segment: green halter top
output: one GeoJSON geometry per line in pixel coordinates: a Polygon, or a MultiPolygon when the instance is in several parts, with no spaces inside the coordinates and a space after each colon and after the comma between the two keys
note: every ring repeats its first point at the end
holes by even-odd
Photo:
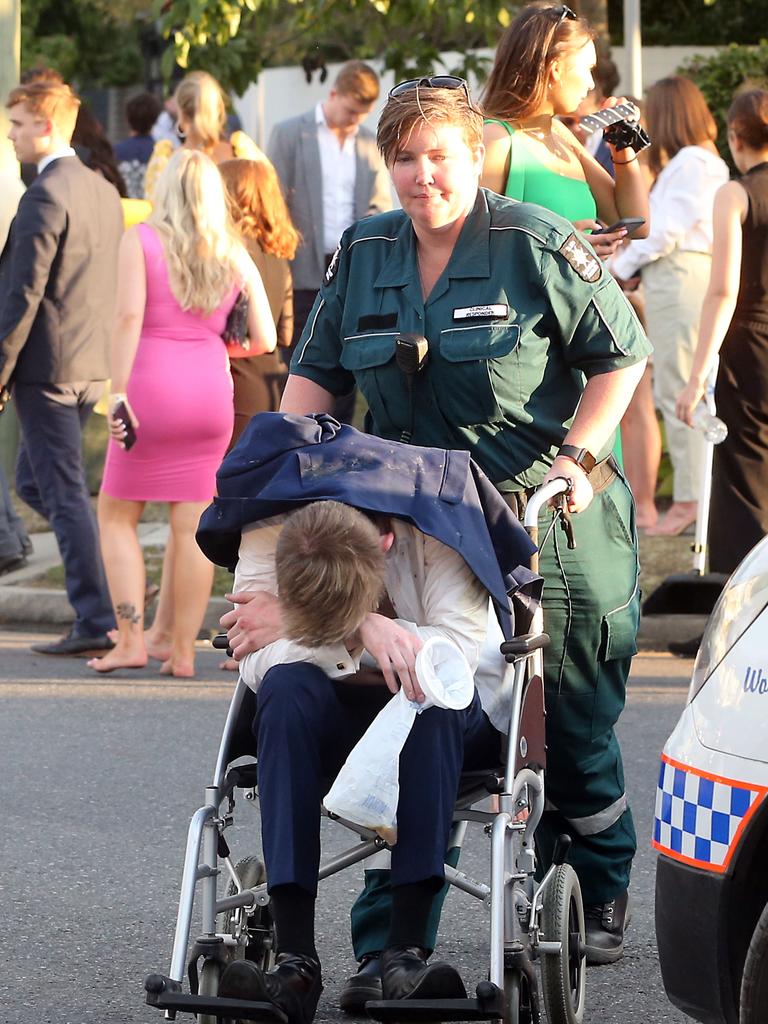
{"type": "Polygon", "coordinates": [[[514,199],[537,204],[571,221],[596,218],[597,211],[595,200],[586,182],[558,174],[546,166],[523,144],[514,145],[515,130],[508,122],[497,119],[487,119],[485,123],[494,123],[502,125],[510,135],[510,166],[504,194],[514,199]]]}

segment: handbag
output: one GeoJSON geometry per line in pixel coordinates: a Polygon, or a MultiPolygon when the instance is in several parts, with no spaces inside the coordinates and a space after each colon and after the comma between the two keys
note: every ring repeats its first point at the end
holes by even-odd
{"type": "Polygon", "coordinates": [[[241,358],[249,355],[248,322],[249,298],[246,290],[241,290],[227,317],[221,336],[226,346],[230,358],[241,358]]]}

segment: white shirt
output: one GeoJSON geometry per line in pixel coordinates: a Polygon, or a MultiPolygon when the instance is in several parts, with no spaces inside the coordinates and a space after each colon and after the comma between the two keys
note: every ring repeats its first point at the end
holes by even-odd
{"type": "Polygon", "coordinates": [[[63,157],[73,157],[77,155],[73,148],[68,146],[49,154],[38,161],[37,168],[39,174],[51,163],[56,160],[63,157]]]}
{"type": "MultiPolygon", "coordinates": [[[[407,523],[393,518],[391,526],[396,537],[386,559],[386,588],[397,616],[397,624],[425,641],[433,635],[448,637],[462,650],[472,669],[482,706],[493,724],[505,733],[509,723],[509,698],[512,678],[498,649],[503,637],[485,589],[459,555],[450,548],[407,523]]],[[[248,686],[256,691],[268,669],[277,664],[301,661],[317,665],[331,678],[340,679],[357,671],[361,664],[376,665],[366,651],[353,658],[342,643],[311,648],[287,639],[281,639],[245,657],[240,665],[241,676],[248,686]]],[[[276,595],[275,552],[278,538],[286,517],[276,516],[246,528],[242,535],[233,591],[260,590],[276,595]]]]}
{"type": "Polygon", "coordinates": [[[322,185],[323,223],[323,251],[327,254],[334,253],[339,244],[342,234],[355,220],[354,192],[356,177],[356,158],[355,143],[356,129],[349,134],[341,145],[337,136],[328,126],[321,102],[316,107],[317,136],[320,154],[322,185]]]}
{"type": "Polygon", "coordinates": [[[715,192],[730,179],[728,168],[722,159],[701,146],[686,146],[678,152],[661,171],[650,193],[650,232],[647,238],[630,241],[628,246],[618,251],[612,261],[611,270],[620,279],[632,278],[640,268],[677,250],[711,254],[713,241],[712,215],[715,192]]]}

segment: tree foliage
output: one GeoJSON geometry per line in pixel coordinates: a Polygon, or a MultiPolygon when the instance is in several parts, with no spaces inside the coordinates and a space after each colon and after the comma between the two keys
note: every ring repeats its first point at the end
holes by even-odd
{"type": "Polygon", "coordinates": [[[175,47],[166,54],[166,72],[175,58],[183,68],[205,67],[229,87],[241,91],[265,66],[305,61],[309,67],[350,58],[379,58],[401,78],[438,67],[444,71],[463,73],[483,71],[484,62],[468,51],[493,44],[521,5],[497,0],[299,0],[157,0],[163,31],[171,37],[175,47]],[[447,50],[458,53],[453,66],[445,68],[439,55],[447,50]]]}
{"type": "MultiPolygon", "coordinates": [[[[641,14],[643,44],[648,45],[700,45],[723,46],[733,43],[744,44],[757,44],[768,29],[768,0],[642,0],[641,14]]],[[[613,45],[620,45],[623,41],[623,0],[608,0],[609,28],[613,45]]]]}
{"type": "Polygon", "coordinates": [[[712,57],[695,56],[681,66],[679,72],[691,78],[700,88],[718,124],[718,148],[722,156],[732,165],[726,138],[726,114],[736,91],[745,86],[768,88],[768,41],[763,41],[758,46],[750,47],[733,44],[721,50],[712,57]]]}
{"type": "Polygon", "coordinates": [[[21,56],[23,69],[42,64],[55,68],[69,81],[107,85],[120,85],[142,81],[143,63],[139,41],[141,25],[140,16],[147,14],[149,0],[122,0],[119,6],[109,0],[21,0],[21,56]]]}

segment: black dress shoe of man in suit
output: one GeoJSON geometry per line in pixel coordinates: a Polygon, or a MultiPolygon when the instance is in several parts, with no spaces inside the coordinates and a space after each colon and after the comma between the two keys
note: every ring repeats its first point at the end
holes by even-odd
{"type": "Polygon", "coordinates": [[[106,635],[98,636],[84,636],[76,635],[72,630],[67,634],[54,642],[35,644],[30,647],[33,652],[49,655],[71,656],[97,655],[113,649],[114,643],[106,635]]]}
{"type": "Polygon", "coordinates": [[[427,963],[427,951],[414,945],[405,947],[395,947],[385,950],[381,958],[382,991],[384,1000],[421,999],[467,999],[467,994],[462,980],[455,968],[444,962],[427,963]]]}
{"type": "Polygon", "coordinates": [[[220,980],[218,996],[252,1001],[272,1003],[287,1015],[289,1024],[311,1024],[322,989],[321,968],[319,960],[310,956],[285,952],[278,955],[275,969],[266,973],[249,961],[234,961],[225,968],[220,980]]]}
{"type": "Polygon", "coordinates": [[[0,576],[4,575],[22,568],[28,563],[24,553],[16,555],[0,558],[0,576]]]}

